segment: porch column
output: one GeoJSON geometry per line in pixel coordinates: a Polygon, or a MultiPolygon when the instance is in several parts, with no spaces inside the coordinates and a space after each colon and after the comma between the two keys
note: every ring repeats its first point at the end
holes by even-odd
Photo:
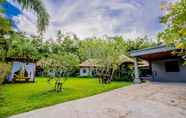
{"type": "Polygon", "coordinates": [[[139,71],[138,67],[137,58],[135,58],[134,67],[135,76],[134,80],[134,84],[138,84],[142,82],[141,81],[139,77],[139,71]]]}

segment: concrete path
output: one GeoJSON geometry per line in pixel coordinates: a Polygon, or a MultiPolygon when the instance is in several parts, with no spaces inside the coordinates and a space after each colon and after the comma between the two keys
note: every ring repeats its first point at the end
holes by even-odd
{"type": "Polygon", "coordinates": [[[133,85],[126,88],[121,88],[113,91],[82,99],[64,103],[49,107],[40,109],[25,113],[10,117],[13,118],[186,118],[186,84],[168,83],[146,83],[139,85],[133,85]]]}

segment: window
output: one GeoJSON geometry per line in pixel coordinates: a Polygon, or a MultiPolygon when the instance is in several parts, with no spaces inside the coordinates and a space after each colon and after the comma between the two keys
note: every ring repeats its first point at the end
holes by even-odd
{"type": "Polygon", "coordinates": [[[176,61],[167,61],[169,62],[165,62],[165,68],[166,72],[179,72],[180,71],[178,62],[176,61]]]}
{"type": "Polygon", "coordinates": [[[86,69],[83,69],[83,73],[86,73],[87,72],[86,69]]]}

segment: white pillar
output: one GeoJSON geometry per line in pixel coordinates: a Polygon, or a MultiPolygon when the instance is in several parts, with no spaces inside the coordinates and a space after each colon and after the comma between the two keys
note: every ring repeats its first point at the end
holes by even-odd
{"type": "Polygon", "coordinates": [[[137,84],[141,83],[141,81],[139,75],[139,71],[138,67],[137,58],[135,58],[134,69],[135,74],[134,83],[137,84]]]}

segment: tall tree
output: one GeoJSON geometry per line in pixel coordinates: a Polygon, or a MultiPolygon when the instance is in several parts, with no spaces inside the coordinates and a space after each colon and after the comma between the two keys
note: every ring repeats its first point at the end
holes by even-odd
{"type": "MultiPolygon", "coordinates": [[[[38,32],[41,34],[45,31],[47,26],[49,23],[49,14],[48,14],[46,9],[43,4],[41,0],[14,0],[24,9],[31,10],[35,12],[37,16],[37,24],[38,32]]],[[[2,8],[0,11],[1,16],[0,14],[0,16],[1,20],[0,18],[0,27],[2,27],[6,26],[6,27],[10,26],[10,23],[7,22],[3,16],[2,18],[3,10],[2,8]]],[[[0,3],[3,3],[7,0],[0,0],[0,3]]]]}
{"type": "Polygon", "coordinates": [[[168,10],[167,14],[164,15],[161,19],[161,23],[166,24],[167,26],[167,27],[164,31],[159,34],[159,40],[168,44],[175,44],[177,48],[182,49],[183,49],[182,52],[183,55],[186,55],[186,52],[184,51],[186,48],[186,0],[180,0],[172,4],[168,4],[168,10]]]}
{"type": "Polygon", "coordinates": [[[10,57],[20,57],[34,59],[38,59],[39,57],[38,49],[37,48],[35,44],[34,46],[33,39],[25,37],[23,34],[19,33],[13,33],[11,36],[11,41],[8,48],[7,56],[10,57]]]}
{"type": "MultiPolygon", "coordinates": [[[[40,33],[40,37],[46,29],[46,27],[49,23],[49,15],[46,10],[42,2],[40,1],[42,0],[14,0],[16,1],[18,1],[16,2],[20,4],[20,7],[21,5],[23,9],[32,10],[36,13],[37,17],[37,24],[38,32],[40,33]]],[[[5,58],[5,56],[4,52],[7,52],[7,50],[4,50],[4,44],[7,44],[7,41],[10,42],[10,41],[6,40],[5,41],[4,35],[8,33],[10,33],[11,29],[12,29],[11,26],[11,22],[4,17],[4,13],[5,9],[1,8],[0,9],[0,49],[1,53],[0,54],[0,58],[5,58]]],[[[4,3],[7,0],[0,0],[0,4],[4,3]]]]}
{"type": "Polygon", "coordinates": [[[58,30],[57,35],[57,40],[60,44],[61,43],[63,39],[62,39],[64,35],[61,30],[58,30]]]}
{"type": "MultiPolygon", "coordinates": [[[[11,22],[3,17],[3,15],[5,11],[3,8],[0,8],[0,32],[1,34],[9,32],[11,29],[11,22]]],[[[0,4],[4,2],[4,0],[0,0],[0,4]]]]}
{"type": "Polygon", "coordinates": [[[24,9],[33,10],[37,15],[37,23],[38,31],[42,34],[44,30],[45,32],[46,28],[46,27],[49,23],[49,15],[46,10],[41,0],[16,0],[22,7],[24,9]]]}

